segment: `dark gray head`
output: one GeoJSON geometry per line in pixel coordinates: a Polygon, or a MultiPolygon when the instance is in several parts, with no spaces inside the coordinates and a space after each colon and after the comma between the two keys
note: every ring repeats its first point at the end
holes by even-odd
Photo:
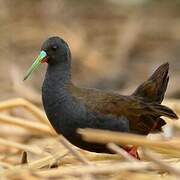
{"type": "Polygon", "coordinates": [[[63,62],[70,59],[70,50],[68,45],[62,38],[55,36],[53,37],[51,37],[46,40],[43,44],[41,48],[41,51],[45,51],[47,53],[47,57],[48,57],[46,61],[49,64],[54,64],[63,62]]]}
{"type": "Polygon", "coordinates": [[[39,55],[36,59],[35,61],[29,69],[26,74],[24,78],[25,81],[33,71],[38,68],[38,66],[42,63],[43,63],[47,62],[49,66],[54,66],[59,65],[61,64],[70,66],[71,60],[71,56],[69,47],[67,43],[62,39],[59,37],[55,36],[47,39],[43,44],[41,48],[41,51],[39,55]]]}

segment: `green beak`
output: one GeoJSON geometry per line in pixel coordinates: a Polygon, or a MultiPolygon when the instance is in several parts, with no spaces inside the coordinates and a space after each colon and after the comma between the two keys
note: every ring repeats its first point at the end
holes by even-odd
{"type": "Polygon", "coordinates": [[[38,68],[41,63],[43,62],[44,58],[48,57],[47,56],[47,53],[45,51],[41,51],[39,55],[31,66],[26,73],[24,77],[24,80],[26,80],[31,74],[34,70],[38,68]]]}

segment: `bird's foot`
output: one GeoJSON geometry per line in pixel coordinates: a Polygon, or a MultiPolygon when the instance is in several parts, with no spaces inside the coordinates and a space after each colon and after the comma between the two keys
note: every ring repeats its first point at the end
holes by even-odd
{"type": "Polygon", "coordinates": [[[139,153],[138,155],[137,147],[136,146],[128,147],[130,146],[126,146],[122,148],[127,152],[129,153],[127,154],[129,154],[133,157],[139,160],[140,160],[139,153]]]}

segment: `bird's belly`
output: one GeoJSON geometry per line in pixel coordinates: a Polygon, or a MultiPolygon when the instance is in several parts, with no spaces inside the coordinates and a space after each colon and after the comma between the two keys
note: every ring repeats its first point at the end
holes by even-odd
{"type": "Polygon", "coordinates": [[[82,148],[80,149],[86,150],[91,152],[102,153],[113,153],[105,146],[107,145],[103,144],[91,143],[83,140],[80,135],[79,136],[76,132],[70,136],[65,136],[66,139],[71,143],[77,147],[82,148]]]}
{"type": "Polygon", "coordinates": [[[57,120],[53,119],[52,118],[54,117],[49,117],[47,118],[52,120],[54,121],[50,121],[52,125],[58,134],[62,134],[69,142],[75,146],[88,151],[99,153],[112,153],[107,149],[106,145],[99,144],[95,143],[90,143],[83,140],[81,136],[77,133],[77,129],[80,128],[84,128],[82,126],[72,122],[70,124],[68,120],[64,120],[62,119],[57,122],[57,120]]]}

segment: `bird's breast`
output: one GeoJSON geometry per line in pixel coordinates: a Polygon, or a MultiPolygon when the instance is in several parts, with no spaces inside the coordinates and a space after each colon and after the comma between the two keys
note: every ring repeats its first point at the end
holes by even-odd
{"type": "Polygon", "coordinates": [[[57,88],[55,89],[47,88],[47,86],[43,86],[42,89],[42,95],[43,105],[47,116],[49,120],[54,128],[58,133],[62,133],[65,137],[72,135],[73,135],[77,128],[79,128],[85,124],[86,116],[86,110],[84,106],[73,98],[72,96],[68,94],[65,89],[57,88]]]}

